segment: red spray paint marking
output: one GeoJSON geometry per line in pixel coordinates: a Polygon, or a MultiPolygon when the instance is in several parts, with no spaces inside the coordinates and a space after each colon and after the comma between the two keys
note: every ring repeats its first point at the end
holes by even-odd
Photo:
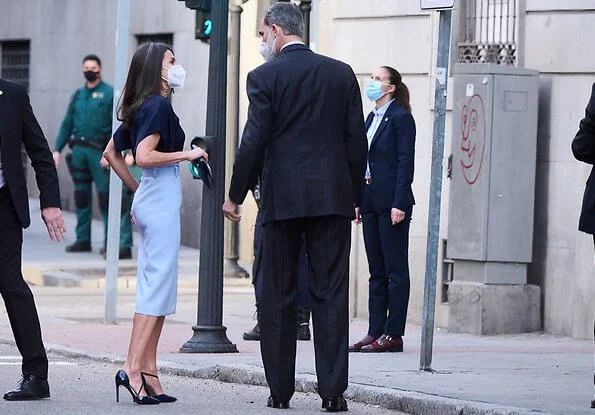
{"type": "Polygon", "coordinates": [[[486,131],[485,110],[483,102],[479,94],[474,94],[463,108],[461,118],[461,125],[460,164],[462,168],[463,175],[468,184],[472,185],[476,182],[480,175],[485,151],[486,131]]]}

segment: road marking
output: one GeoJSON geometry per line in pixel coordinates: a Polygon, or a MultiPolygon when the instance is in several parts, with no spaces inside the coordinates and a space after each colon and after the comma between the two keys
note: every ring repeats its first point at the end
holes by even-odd
{"type": "Polygon", "coordinates": [[[21,356],[0,356],[0,360],[21,360],[21,356]]]}

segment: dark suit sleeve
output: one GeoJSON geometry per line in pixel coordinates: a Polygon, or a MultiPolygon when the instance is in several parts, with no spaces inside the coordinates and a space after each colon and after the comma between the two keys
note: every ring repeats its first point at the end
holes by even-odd
{"type": "Polygon", "coordinates": [[[586,109],[586,114],[580,123],[579,130],[572,142],[572,151],[576,159],[590,164],[595,164],[595,84],[593,84],[592,92],[590,100],[586,109]]]}
{"type": "Polygon", "coordinates": [[[270,90],[264,81],[253,71],[248,74],[247,81],[247,92],[249,100],[248,116],[238,151],[237,151],[228,195],[230,200],[237,204],[242,204],[249,190],[254,187],[262,168],[262,163],[265,151],[272,134],[273,111],[270,90]]]}
{"type": "Polygon", "coordinates": [[[34,115],[28,96],[23,89],[21,92],[22,132],[22,140],[35,172],[37,184],[40,191],[40,202],[41,208],[52,207],[61,207],[58,177],[54,162],[48,144],[38,123],[34,115]]]}
{"type": "Polygon", "coordinates": [[[416,132],[416,128],[414,120],[410,113],[406,113],[392,122],[396,132],[396,137],[397,176],[394,200],[392,207],[404,211],[411,205],[410,196],[414,173],[414,151],[416,132]]]}
{"type": "Polygon", "coordinates": [[[347,156],[350,176],[353,188],[354,206],[358,207],[360,204],[361,193],[366,166],[368,147],[364,121],[361,96],[358,83],[353,71],[349,68],[351,81],[351,85],[348,98],[347,121],[347,125],[345,137],[346,152],[347,156]]]}

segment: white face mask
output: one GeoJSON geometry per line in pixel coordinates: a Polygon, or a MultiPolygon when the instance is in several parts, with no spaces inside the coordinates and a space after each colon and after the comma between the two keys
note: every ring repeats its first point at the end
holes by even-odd
{"type": "MultiPolygon", "coordinates": [[[[272,60],[276,57],[275,55],[275,51],[277,38],[276,36],[271,45],[263,40],[260,47],[260,52],[267,63],[272,60]]],[[[271,36],[272,26],[269,30],[268,38],[269,42],[271,40],[271,36]]]]}
{"type": "Polygon", "coordinates": [[[167,78],[166,80],[170,88],[179,88],[183,87],[186,75],[186,72],[182,66],[178,64],[171,66],[167,71],[167,78]]]}

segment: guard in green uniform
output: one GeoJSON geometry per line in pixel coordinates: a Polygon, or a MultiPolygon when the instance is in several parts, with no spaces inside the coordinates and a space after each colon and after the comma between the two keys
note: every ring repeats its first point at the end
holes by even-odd
{"type": "MultiPolygon", "coordinates": [[[[104,220],[104,248],[106,242],[108,205],[109,171],[99,165],[103,150],[111,135],[113,102],[113,87],[101,80],[101,60],[95,55],[87,55],[83,60],[83,74],[86,80],[86,84],[73,93],[56,141],[53,155],[57,167],[60,161],[60,153],[67,144],[73,151],[65,157],[74,183],[74,197],[77,217],[76,242],[66,248],[66,252],[91,252],[92,187],[94,181],[97,190],[99,206],[104,220]]],[[[131,227],[121,229],[120,246],[120,258],[130,258],[132,241],[131,227]]]]}

